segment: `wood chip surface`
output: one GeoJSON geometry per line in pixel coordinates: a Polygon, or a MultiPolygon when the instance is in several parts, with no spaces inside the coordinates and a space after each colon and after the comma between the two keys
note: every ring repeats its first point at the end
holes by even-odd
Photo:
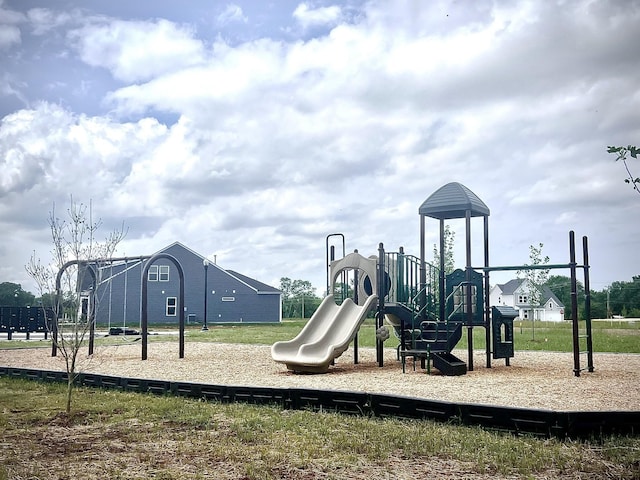
{"type": "MultiPolygon", "coordinates": [[[[564,411],[640,411],[640,355],[594,353],[595,372],[583,371],[578,378],[573,374],[573,357],[572,353],[517,352],[508,368],[503,360],[492,360],[492,368],[486,368],[485,351],[476,351],[474,355],[474,370],[462,376],[450,377],[441,375],[435,370],[428,376],[417,361],[414,372],[412,361],[408,361],[404,375],[394,349],[386,349],[384,367],[378,367],[373,348],[359,348],[359,364],[353,365],[353,352],[351,348],[341,356],[326,374],[297,374],[288,371],[285,365],[275,363],[271,358],[270,346],[190,342],[185,344],[185,358],[180,360],[178,342],[149,342],[147,360],[141,361],[141,342],[96,348],[92,358],[81,352],[80,371],[139,378],[197,382],[224,385],[305,388],[328,390],[342,390],[389,394],[461,403],[485,404],[564,411]]],[[[0,366],[17,367],[65,371],[63,356],[51,357],[49,348],[25,348],[0,350],[0,366]]],[[[467,362],[467,351],[452,352],[467,362]]],[[[582,367],[586,366],[586,358],[582,358],[582,367]]]]}

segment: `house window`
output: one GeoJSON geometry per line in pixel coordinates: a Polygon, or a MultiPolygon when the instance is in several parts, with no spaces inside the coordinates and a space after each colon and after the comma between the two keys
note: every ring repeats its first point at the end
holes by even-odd
{"type": "Polygon", "coordinates": [[[529,310],[523,310],[523,319],[527,320],[528,318],[529,320],[529,310]]]}
{"type": "Polygon", "coordinates": [[[148,271],[148,281],[151,282],[157,282],[158,280],[158,266],[156,265],[151,265],[148,271]]]}
{"type": "Polygon", "coordinates": [[[518,303],[523,304],[527,303],[528,302],[528,298],[527,295],[519,295],[518,298],[518,303]]]}
{"type": "Polygon", "coordinates": [[[549,304],[549,309],[552,310],[553,310],[553,304],[551,301],[549,304]]]}
{"type": "Polygon", "coordinates": [[[177,297],[167,297],[166,300],[166,316],[176,316],[177,312],[177,297]]]}
{"type": "Polygon", "coordinates": [[[167,265],[162,265],[160,266],[159,267],[159,273],[158,280],[162,282],[168,282],[169,280],[169,266],[167,265]]]}

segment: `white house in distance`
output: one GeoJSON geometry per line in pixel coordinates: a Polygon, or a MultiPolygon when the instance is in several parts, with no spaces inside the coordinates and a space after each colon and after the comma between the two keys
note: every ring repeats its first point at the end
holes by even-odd
{"type": "Polygon", "coordinates": [[[564,320],[564,306],[562,303],[548,287],[542,287],[542,307],[537,307],[533,309],[529,302],[529,294],[528,281],[525,279],[514,279],[504,284],[498,284],[491,288],[490,293],[490,305],[495,306],[500,306],[504,305],[514,307],[519,313],[519,318],[524,319],[532,319],[544,321],[559,322],[564,320]]]}

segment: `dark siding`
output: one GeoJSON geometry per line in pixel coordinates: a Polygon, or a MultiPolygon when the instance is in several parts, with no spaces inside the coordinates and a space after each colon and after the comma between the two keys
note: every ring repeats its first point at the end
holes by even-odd
{"type": "Polygon", "coordinates": [[[114,326],[125,326],[136,328],[140,327],[141,289],[141,264],[134,266],[134,262],[130,262],[125,268],[124,264],[111,267],[102,270],[102,279],[112,277],[111,281],[99,287],[96,300],[98,304],[97,313],[97,323],[114,326]],[[127,286],[127,291],[125,299],[125,282],[127,286]]]}
{"type": "MultiPolygon", "coordinates": [[[[244,283],[216,265],[210,264],[208,268],[208,292],[207,323],[244,322],[280,322],[280,292],[262,293],[244,283]],[[222,301],[231,298],[235,301],[222,301]]],[[[140,324],[141,286],[142,265],[129,269],[127,274],[126,319],[124,309],[124,273],[113,277],[110,288],[106,283],[99,290],[98,324],[109,324],[109,303],[111,303],[110,325],[121,326],[126,321],[126,326],[138,328],[140,324]]],[[[204,305],[204,266],[201,257],[180,244],[174,244],[162,251],[175,257],[183,268],[185,283],[185,318],[187,322],[192,319],[199,323],[203,323],[204,305]]],[[[181,305],[177,305],[176,316],[166,316],[166,297],[175,297],[179,300],[179,276],[175,265],[168,259],[162,258],[155,261],[153,265],[162,266],[169,266],[169,282],[156,281],[147,283],[148,295],[148,320],[150,324],[165,324],[178,326],[181,305]]],[[[125,269],[123,265],[112,269],[114,274],[125,269]]],[[[103,274],[106,278],[110,273],[108,268],[103,274]]]]}

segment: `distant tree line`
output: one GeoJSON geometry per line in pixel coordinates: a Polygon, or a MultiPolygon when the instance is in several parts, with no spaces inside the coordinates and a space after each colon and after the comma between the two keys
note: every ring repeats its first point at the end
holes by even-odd
{"type": "MultiPolygon", "coordinates": [[[[0,284],[0,306],[17,307],[26,307],[43,306],[50,307],[53,303],[54,295],[51,293],[45,293],[41,296],[37,296],[30,292],[23,289],[20,283],[4,282],[0,284]]],[[[66,307],[69,299],[63,298],[63,303],[66,307]]]]}
{"type": "Polygon", "coordinates": [[[311,282],[304,280],[293,280],[288,277],[281,277],[279,289],[282,291],[283,309],[283,318],[310,318],[321,303],[321,298],[316,295],[316,291],[311,282]]]}
{"type": "MultiPolygon", "coordinates": [[[[600,291],[591,289],[591,318],[609,318],[619,315],[625,317],[640,317],[640,275],[632,276],[632,281],[615,281],[608,287],[600,291]]],[[[552,275],[545,284],[559,299],[565,305],[565,319],[571,319],[571,295],[570,278],[566,276],[552,275]]],[[[584,304],[585,294],[584,285],[578,281],[577,286],[578,312],[581,319],[584,314],[584,304]]]]}
{"type": "Polygon", "coordinates": [[[22,286],[19,284],[8,282],[0,283],[0,306],[21,307],[37,305],[35,295],[27,291],[23,290],[22,286]]]}

